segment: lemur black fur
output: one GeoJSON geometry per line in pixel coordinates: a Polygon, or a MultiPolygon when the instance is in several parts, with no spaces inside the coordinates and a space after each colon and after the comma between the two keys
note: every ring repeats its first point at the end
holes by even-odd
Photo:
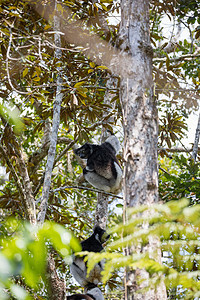
{"type": "Polygon", "coordinates": [[[74,153],[79,156],[83,159],[87,159],[87,163],[86,168],[83,169],[83,174],[86,180],[93,186],[106,192],[110,192],[115,193],[119,192],[121,187],[122,174],[122,170],[116,157],[116,155],[120,148],[119,142],[116,136],[112,135],[104,142],[100,145],[86,143],[81,147],[74,150],[74,153]]]}
{"type": "MultiPolygon", "coordinates": [[[[103,266],[104,262],[102,261],[95,265],[94,269],[92,270],[91,271],[89,275],[87,275],[87,265],[83,257],[74,256],[73,261],[73,262],[70,267],[70,270],[72,274],[78,283],[83,287],[84,287],[88,288],[94,285],[97,285],[98,283],[101,279],[101,271],[103,270],[103,266]]],[[[100,226],[96,226],[94,229],[93,234],[87,239],[81,242],[82,251],[95,252],[100,252],[104,249],[102,245],[110,236],[100,226]]]]}

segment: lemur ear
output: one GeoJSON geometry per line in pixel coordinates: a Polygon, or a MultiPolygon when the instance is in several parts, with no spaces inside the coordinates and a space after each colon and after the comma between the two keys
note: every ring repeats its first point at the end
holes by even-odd
{"type": "Polygon", "coordinates": [[[90,151],[91,154],[93,151],[93,147],[92,146],[94,145],[87,143],[86,144],[87,146],[90,151]]]}

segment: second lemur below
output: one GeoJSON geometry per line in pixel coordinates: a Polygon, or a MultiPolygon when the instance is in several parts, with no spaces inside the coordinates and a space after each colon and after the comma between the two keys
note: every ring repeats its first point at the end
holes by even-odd
{"type": "Polygon", "coordinates": [[[84,178],[93,186],[97,188],[106,192],[117,193],[121,190],[122,170],[116,157],[116,155],[120,149],[120,145],[119,141],[115,135],[111,135],[111,136],[107,138],[105,142],[100,145],[86,143],[79,148],[74,150],[74,153],[83,159],[87,159],[87,164],[83,171],[84,178]]]}
{"type": "MultiPolygon", "coordinates": [[[[70,267],[70,271],[73,276],[78,283],[83,287],[87,288],[88,289],[92,284],[92,287],[97,286],[97,285],[101,280],[101,273],[103,269],[104,264],[103,260],[96,264],[92,270],[90,272],[88,276],[87,271],[87,264],[84,260],[84,257],[80,257],[75,255],[73,257],[73,261],[70,267]]],[[[97,225],[95,227],[91,236],[85,240],[81,242],[81,245],[82,251],[95,252],[100,252],[104,249],[102,245],[104,243],[109,239],[110,235],[106,233],[106,231],[97,225]]]]}

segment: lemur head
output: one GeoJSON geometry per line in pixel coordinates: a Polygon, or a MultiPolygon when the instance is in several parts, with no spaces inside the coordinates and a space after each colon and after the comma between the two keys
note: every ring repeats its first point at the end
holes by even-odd
{"type": "Polygon", "coordinates": [[[93,147],[92,146],[94,145],[87,143],[84,144],[84,145],[79,148],[75,149],[74,152],[76,155],[83,159],[87,159],[89,156],[90,155],[91,155],[93,151],[93,147]]]}
{"type": "Polygon", "coordinates": [[[96,225],[94,229],[94,235],[96,240],[98,241],[102,244],[106,242],[109,238],[110,236],[105,230],[100,227],[101,226],[96,225]]]}

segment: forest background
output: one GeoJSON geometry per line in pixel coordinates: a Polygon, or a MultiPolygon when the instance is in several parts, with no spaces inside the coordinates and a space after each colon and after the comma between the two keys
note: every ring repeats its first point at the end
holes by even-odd
{"type": "MultiPolygon", "coordinates": [[[[0,154],[1,166],[7,173],[2,175],[0,197],[1,214],[0,291],[2,299],[54,299],[52,293],[52,279],[69,294],[81,291],[72,278],[69,269],[70,252],[80,250],[74,235],[80,240],[86,238],[92,231],[97,215],[96,207],[97,199],[104,197],[108,203],[104,222],[111,234],[111,239],[106,252],[108,263],[105,269],[103,290],[105,294],[105,299],[123,299],[125,289],[122,279],[126,267],[145,268],[150,276],[149,287],[154,290],[164,279],[168,299],[198,299],[199,295],[199,206],[200,188],[198,143],[199,123],[191,147],[182,143],[188,132],[188,116],[199,109],[200,58],[200,5],[198,1],[150,1],[149,17],[150,38],[153,51],[153,64],[154,98],[157,104],[159,119],[158,157],[159,165],[159,203],[167,203],[152,207],[153,213],[148,216],[149,227],[145,232],[141,230],[135,239],[135,233],[147,217],[144,215],[148,209],[145,205],[130,211],[134,220],[135,230],[130,231],[134,223],[128,223],[123,227],[123,195],[102,195],[83,180],[82,173],[83,163],[74,156],[73,149],[86,141],[100,143],[106,130],[109,129],[119,137],[123,149],[124,136],[123,131],[124,122],[120,100],[120,80],[122,76],[123,65],[115,61],[111,63],[113,55],[119,59],[122,50],[128,53],[129,49],[123,49],[124,42],[120,35],[120,25],[121,3],[117,1],[57,1],[53,3],[46,1],[42,7],[36,1],[1,1],[0,16],[0,41],[1,45],[0,60],[0,113],[1,117],[0,130],[0,154]],[[146,245],[149,234],[157,235],[161,241],[162,264],[150,258],[144,253],[124,259],[123,250],[127,243],[131,244],[136,239],[138,244],[146,245]],[[50,279],[46,279],[46,268],[47,251],[52,254],[48,258],[48,272],[50,279]],[[166,35],[165,20],[170,24],[170,32],[166,35]],[[43,224],[45,219],[49,221],[39,228],[35,226],[36,222],[43,224]],[[45,172],[53,175],[45,178],[45,172]],[[120,237],[123,231],[125,243],[120,237]],[[19,222],[26,219],[26,224],[19,222]],[[187,39],[183,36],[187,31],[187,39]]],[[[123,167],[124,159],[122,151],[117,156],[123,167]]],[[[129,1],[124,1],[123,5],[129,5],[129,1]]]]}

